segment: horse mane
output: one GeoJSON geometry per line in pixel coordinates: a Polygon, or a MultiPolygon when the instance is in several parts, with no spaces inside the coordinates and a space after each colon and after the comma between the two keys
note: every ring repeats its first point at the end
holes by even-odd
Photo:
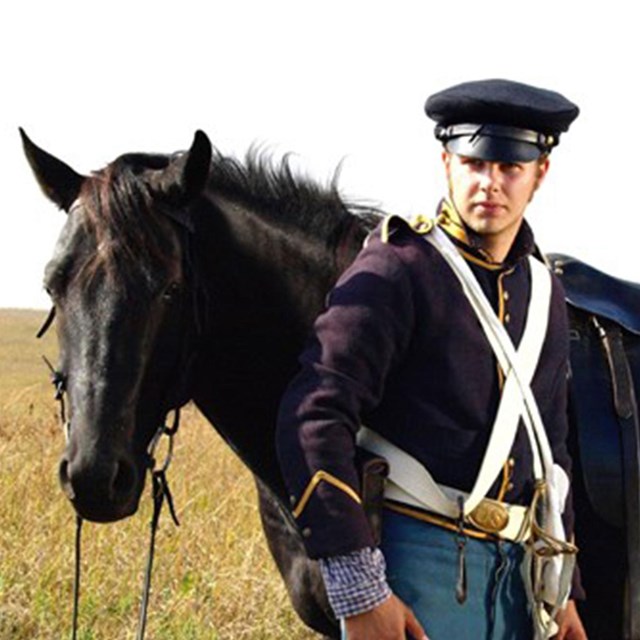
{"type": "MultiPolygon", "coordinates": [[[[157,206],[153,187],[142,175],[146,169],[168,169],[176,156],[130,153],[121,156],[102,170],[93,173],[83,184],[81,195],[86,213],[85,226],[95,239],[95,250],[82,267],[83,278],[90,280],[101,268],[111,279],[124,278],[133,271],[137,274],[144,264],[167,265],[175,255],[169,217],[156,214],[157,206]]],[[[290,155],[284,156],[280,162],[274,162],[269,155],[252,148],[247,153],[244,162],[214,150],[209,177],[210,188],[224,197],[244,205],[274,225],[291,233],[298,233],[334,248],[345,229],[352,223],[370,230],[380,218],[381,212],[373,207],[344,201],[338,190],[339,167],[335,172],[329,184],[323,185],[295,173],[291,166],[290,155]]]]}
{"type": "Polygon", "coordinates": [[[345,226],[355,221],[371,229],[383,213],[375,207],[347,200],[341,195],[338,186],[340,167],[336,169],[328,184],[321,184],[311,178],[296,173],[291,166],[291,154],[287,154],[277,163],[270,155],[254,147],[248,151],[243,162],[233,157],[224,156],[215,149],[210,174],[210,183],[217,193],[251,208],[263,218],[290,232],[297,232],[317,240],[323,239],[330,243],[345,226]]]}

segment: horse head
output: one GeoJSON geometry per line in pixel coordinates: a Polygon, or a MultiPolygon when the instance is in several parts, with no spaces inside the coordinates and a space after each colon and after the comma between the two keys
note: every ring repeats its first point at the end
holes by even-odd
{"type": "Polygon", "coordinates": [[[58,467],[61,485],[80,517],[95,521],[114,521],[136,512],[149,462],[149,445],[167,413],[189,399],[186,378],[193,349],[194,303],[189,271],[189,236],[192,230],[190,206],[206,185],[211,158],[211,145],[204,133],[197,132],[189,152],[172,156],[127,154],[91,176],[84,176],[35,145],[21,129],[25,154],[45,195],[67,213],[67,219],[45,271],[45,285],[55,308],[59,347],[59,360],[56,374],[68,396],[67,444],[58,467]]]}

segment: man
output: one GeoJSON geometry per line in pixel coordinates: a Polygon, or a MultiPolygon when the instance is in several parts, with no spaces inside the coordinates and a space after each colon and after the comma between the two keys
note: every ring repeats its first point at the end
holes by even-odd
{"type": "MultiPolygon", "coordinates": [[[[439,204],[435,226],[424,218],[411,225],[395,217],[384,222],[334,288],[309,345],[301,357],[301,368],[282,400],[278,429],[278,450],[293,509],[310,557],[319,559],[329,598],[348,640],[399,640],[403,638],[522,638],[551,636],[570,640],[586,638],[572,599],[560,612],[535,595],[551,585],[563,605],[561,582],[572,551],[573,518],[570,493],[564,505],[560,538],[545,538],[560,560],[542,582],[522,577],[536,573],[526,562],[539,562],[540,530],[530,523],[557,492],[547,489],[558,466],[568,473],[566,398],[568,335],[563,292],[554,278],[545,303],[532,283],[551,278],[531,256],[535,251],[532,233],[524,217],[525,209],[548,173],[550,152],[578,114],[578,108],[560,94],[509,81],[491,80],[460,84],[429,97],[426,114],[436,121],[449,195],[439,204]],[[390,458],[391,467],[380,549],[376,545],[360,499],[360,481],[355,463],[356,437],[362,446],[390,458]],[[499,356],[534,342],[527,326],[538,324],[539,344],[527,376],[499,356]],[[485,315],[470,302],[474,295],[490,303],[485,315]],[[547,608],[557,617],[558,630],[543,619],[547,608]],[[413,475],[419,475],[422,489],[416,489],[413,475]]],[[[571,598],[582,596],[578,573],[574,573],[571,598]]],[[[520,350],[514,360],[527,360],[520,350]]]]}

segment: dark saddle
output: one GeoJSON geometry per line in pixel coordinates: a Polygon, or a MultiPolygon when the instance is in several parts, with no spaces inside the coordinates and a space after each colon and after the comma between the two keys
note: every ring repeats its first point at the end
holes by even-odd
{"type": "Polygon", "coordinates": [[[598,317],[607,319],[619,325],[628,331],[640,336],[640,284],[630,282],[615,278],[571,257],[560,254],[549,254],[548,257],[556,274],[561,278],[566,294],[567,302],[573,307],[598,317]]]}
{"type": "Polygon", "coordinates": [[[586,264],[566,255],[551,254],[546,257],[565,288],[571,330],[571,403],[573,427],[577,434],[579,461],[587,497],[596,515],[608,524],[622,531],[626,542],[626,568],[625,619],[620,637],[640,639],[640,423],[637,399],[640,395],[640,285],[611,277],[586,264]]]}

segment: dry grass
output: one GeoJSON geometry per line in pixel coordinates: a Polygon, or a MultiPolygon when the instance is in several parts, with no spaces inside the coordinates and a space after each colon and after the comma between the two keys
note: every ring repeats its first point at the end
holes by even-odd
{"type": "MultiPolygon", "coordinates": [[[[249,474],[194,408],[186,408],[169,477],[181,524],[177,529],[164,512],[158,534],[147,635],[148,640],[245,639],[309,639],[318,637],[303,628],[291,608],[282,584],[266,548],[257,514],[255,491],[249,474]]],[[[42,312],[2,310],[0,314],[0,593],[0,639],[69,638],[72,603],[74,515],[58,487],[56,476],[57,461],[63,446],[57,410],[40,355],[45,352],[54,361],[55,351],[53,331],[42,341],[36,341],[34,335],[45,316],[42,312]]],[[[83,574],[80,617],[81,640],[134,638],[149,531],[150,500],[145,498],[138,514],[126,521],[109,525],[84,524],[83,533],[83,574]]]]}

